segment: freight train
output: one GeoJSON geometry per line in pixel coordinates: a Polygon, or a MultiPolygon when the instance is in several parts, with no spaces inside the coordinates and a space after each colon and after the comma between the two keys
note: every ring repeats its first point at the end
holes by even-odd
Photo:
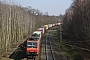
{"type": "Polygon", "coordinates": [[[40,41],[44,33],[49,29],[55,26],[58,26],[62,23],[54,23],[56,24],[51,24],[45,25],[37,29],[36,28],[36,32],[35,30],[32,35],[27,39],[26,44],[26,52],[27,58],[28,56],[34,58],[37,56],[38,56],[38,55],[40,52],[40,41]]]}

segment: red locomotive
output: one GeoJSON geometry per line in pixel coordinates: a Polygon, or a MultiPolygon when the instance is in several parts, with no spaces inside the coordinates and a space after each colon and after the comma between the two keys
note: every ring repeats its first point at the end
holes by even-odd
{"type": "MultiPolygon", "coordinates": [[[[27,39],[26,48],[26,53],[27,57],[35,58],[39,53],[40,47],[40,38],[41,38],[39,33],[33,33],[30,38],[27,39]]],[[[36,31],[35,30],[35,32],[36,32],[36,31]]]]}
{"type": "Polygon", "coordinates": [[[29,38],[27,41],[27,46],[26,51],[27,57],[30,56],[34,58],[35,57],[39,54],[40,44],[40,40],[39,40],[36,38],[29,38]]]}

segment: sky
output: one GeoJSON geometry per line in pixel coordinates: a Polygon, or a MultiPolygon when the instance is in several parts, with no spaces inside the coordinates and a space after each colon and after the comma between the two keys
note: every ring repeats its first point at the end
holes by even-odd
{"type": "Polygon", "coordinates": [[[40,11],[44,13],[47,12],[48,12],[49,15],[53,15],[57,16],[61,14],[65,14],[66,8],[67,10],[70,6],[72,2],[72,0],[15,0],[15,2],[19,4],[23,7],[31,6],[31,7],[35,9],[39,9],[40,11]]]}

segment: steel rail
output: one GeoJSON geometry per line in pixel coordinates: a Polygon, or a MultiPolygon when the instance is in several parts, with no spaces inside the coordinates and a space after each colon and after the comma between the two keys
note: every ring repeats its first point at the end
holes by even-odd
{"type": "Polygon", "coordinates": [[[55,59],[53,52],[51,41],[50,36],[50,32],[48,32],[48,34],[46,36],[45,46],[45,50],[46,60],[49,60],[50,56],[49,58],[49,53],[50,53],[52,60],[56,60],[55,59]],[[49,48],[48,49],[48,47],[49,47],[49,48]],[[48,52],[48,50],[49,50],[49,51],[48,52]]]}

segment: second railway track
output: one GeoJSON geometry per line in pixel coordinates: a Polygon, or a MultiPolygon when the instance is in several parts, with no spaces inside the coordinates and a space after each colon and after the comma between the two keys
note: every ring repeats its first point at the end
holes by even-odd
{"type": "Polygon", "coordinates": [[[46,60],[55,60],[55,59],[52,48],[51,41],[51,35],[50,37],[51,33],[49,30],[48,33],[47,32],[46,37],[45,48],[46,60]]]}

